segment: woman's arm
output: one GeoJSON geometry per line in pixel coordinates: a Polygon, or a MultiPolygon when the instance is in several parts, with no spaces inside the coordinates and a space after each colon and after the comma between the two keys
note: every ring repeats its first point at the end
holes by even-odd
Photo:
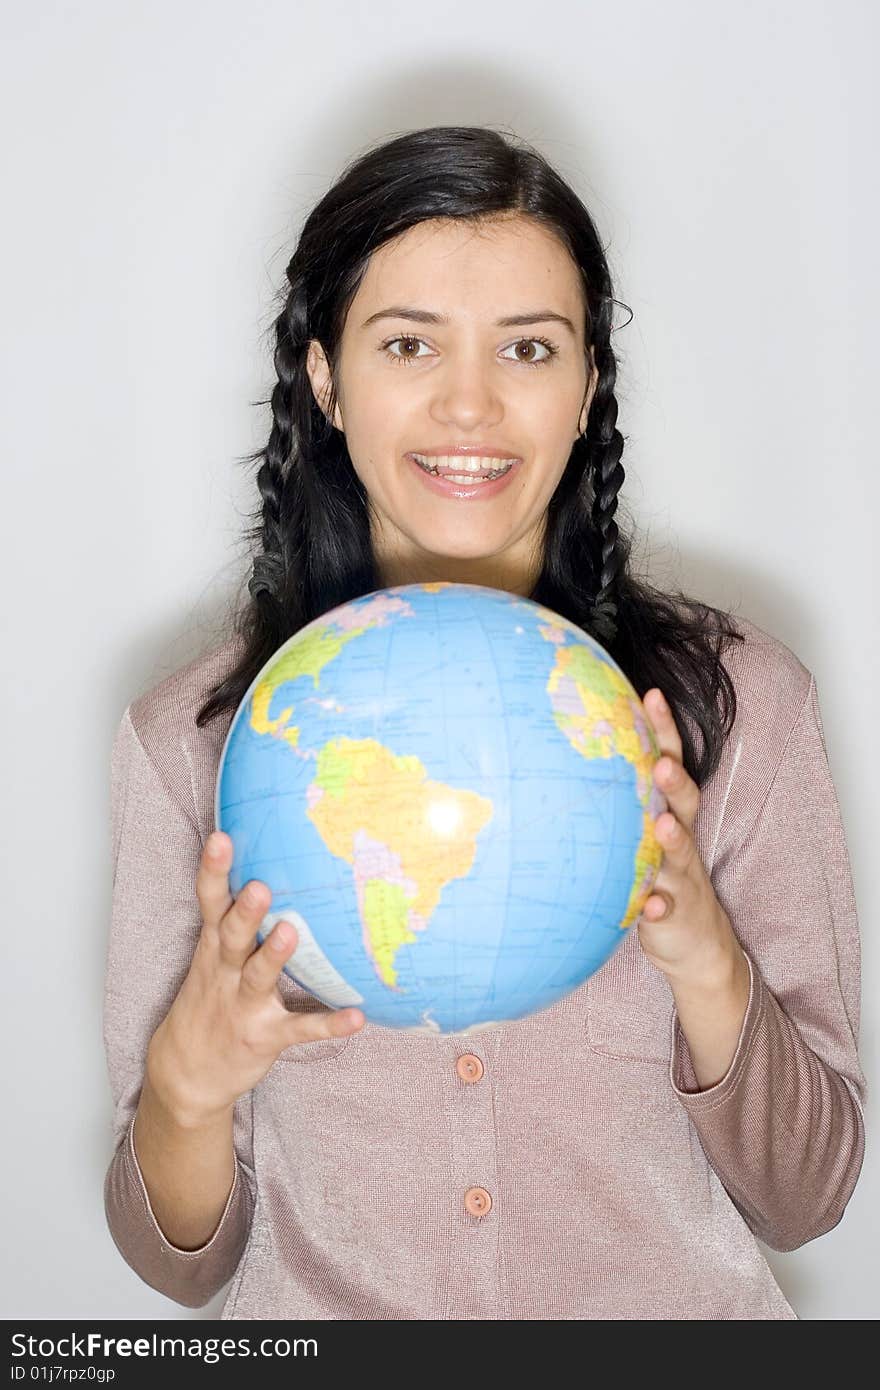
{"type": "Polygon", "coordinates": [[[856,1088],[814,1053],[765,983],[756,965],[746,953],[751,973],[751,994],[737,1050],[725,1078],[701,1091],[692,1066],[688,1045],[677,1014],[674,1024],[673,1085],[696,1128],[711,1165],[751,1230],[773,1250],[790,1251],[830,1231],[841,1219],[859,1177],[865,1149],[864,1122],[856,1088]]]}
{"type": "Polygon", "coordinates": [[[150,1043],[189,969],[201,927],[195,882],[203,845],[193,811],[186,811],[187,770],[181,750],[147,752],[138,731],[140,727],[148,743],[172,737],[153,721],[139,719],[140,701],[124,713],[113,745],[111,782],[113,890],[104,997],[104,1044],[114,1105],[115,1150],[104,1181],[104,1203],[108,1229],[125,1262],[149,1285],[185,1307],[203,1307],[233,1276],[248,1242],[256,1195],[252,1148],[252,1096],[240,1098],[227,1122],[193,1131],[174,1109],[161,1085],[161,1069],[151,1068],[150,1043]]]}
{"type": "Polygon", "coordinates": [[[233,1111],[209,1123],[188,1125],[154,1087],[148,1066],[134,1122],[132,1142],[154,1216],[167,1241],[181,1249],[192,1251],[206,1245],[217,1230],[233,1189],[237,1168],[233,1140],[233,1111]]]}
{"type": "MultiPolygon", "coordinates": [[[[867,1086],[857,1053],[860,1005],[860,942],[855,900],[841,814],[827,759],[815,681],[803,667],[803,684],[792,726],[758,812],[742,823],[748,797],[727,802],[733,830],[712,872],[713,885],[749,962],[750,992],[739,1038],[728,1071],[713,1085],[701,1089],[687,1042],[684,1011],[674,1010],[670,1081],[699,1136],[707,1158],[751,1230],[773,1250],[792,1250],[828,1232],[840,1221],[860,1174],[865,1144],[863,1109],[867,1086]]],[[[773,674],[765,683],[755,682],[758,698],[774,699],[773,674]]],[[[743,756],[757,765],[762,751],[754,744],[743,756]]]]}

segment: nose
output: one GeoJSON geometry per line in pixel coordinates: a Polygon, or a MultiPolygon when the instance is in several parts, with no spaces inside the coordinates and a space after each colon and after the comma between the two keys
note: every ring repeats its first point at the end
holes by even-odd
{"type": "Polygon", "coordinates": [[[498,388],[494,364],[486,361],[484,353],[476,348],[448,354],[440,369],[432,374],[431,384],[434,389],[430,410],[431,417],[440,425],[456,427],[466,434],[498,424],[504,418],[504,404],[498,388]]]}

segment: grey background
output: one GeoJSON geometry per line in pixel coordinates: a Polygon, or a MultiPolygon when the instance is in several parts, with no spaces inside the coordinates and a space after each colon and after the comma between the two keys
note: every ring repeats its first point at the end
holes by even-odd
{"type": "MultiPolygon", "coordinates": [[[[7,638],[2,647],[6,968],[2,978],[6,1057],[2,1189],[6,1197],[2,1304],[5,1318],[212,1318],[223,1302],[188,1311],[145,1286],[120,1258],[105,1227],[101,1186],[110,1155],[110,1100],[101,1039],[102,974],[110,908],[108,751],[125,704],[210,643],[240,580],[242,517],[256,495],[237,458],[265,442],[273,371],[263,336],[299,221],[353,153],[415,125],[473,123],[507,126],[538,145],[573,183],[595,216],[632,323],[617,334],[626,508],[651,555],[651,576],[740,611],[790,645],[817,677],[832,769],[843,809],[863,933],[862,1060],[871,1082],[876,1074],[877,922],[877,355],[876,6],[860,3],[535,3],[325,4],[92,1],[3,7],[3,108],[3,502],[0,538],[7,638]]],[[[876,1318],[878,1175],[869,1098],[866,1167],[841,1224],[793,1254],[765,1253],[801,1318],[876,1318]]]]}

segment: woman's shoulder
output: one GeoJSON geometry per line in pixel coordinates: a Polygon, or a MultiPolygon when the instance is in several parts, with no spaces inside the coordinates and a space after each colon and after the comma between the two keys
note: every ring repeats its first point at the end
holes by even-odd
{"type": "Polygon", "coordinates": [[[732,640],[725,645],[722,658],[737,695],[738,719],[741,729],[747,728],[759,737],[767,733],[770,728],[793,724],[810,690],[812,674],[795,650],[779,637],[737,612],[729,615],[732,625],[744,640],[732,640]]]}
{"type": "Polygon", "coordinates": [[[736,710],[720,763],[705,792],[708,802],[715,804],[728,825],[750,823],[772,785],[810,695],[813,675],[794,649],[778,636],[739,614],[727,615],[744,640],[727,642],[721,656],[735,693],[736,710]]]}
{"type": "Polygon", "coordinates": [[[235,633],[210,644],[197,655],[131,700],[126,712],[137,735],[149,756],[156,758],[172,746],[183,746],[189,754],[202,746],[210,755],[221,748],[232,719],[232,713],[224,713],[199,728],[196,721],[199,711],[209,696],[234,667],[243,649],[243,639],[235,633]]]}

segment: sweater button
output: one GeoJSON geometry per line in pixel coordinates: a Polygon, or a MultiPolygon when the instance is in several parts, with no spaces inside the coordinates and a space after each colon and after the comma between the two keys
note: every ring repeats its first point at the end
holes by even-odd
{"type": "Polygon", "coordinates": [[[465,1053],[459,1056],[456,1062],[456,1071],[460,1078],[465,1082],[469,1083],[478,1081],[482,1076],[484,1072],[482,1061],[477,1055],[465,1053]]]}
{"type": "Polygon", "coordinates": [[[482,1217],[490,1210],[492,1203],[491,1194],[484,1188],[477,1186],[468,1189],[464,1198],[464,1204],[469,1213],[475,1216],[482,1217]]]}

